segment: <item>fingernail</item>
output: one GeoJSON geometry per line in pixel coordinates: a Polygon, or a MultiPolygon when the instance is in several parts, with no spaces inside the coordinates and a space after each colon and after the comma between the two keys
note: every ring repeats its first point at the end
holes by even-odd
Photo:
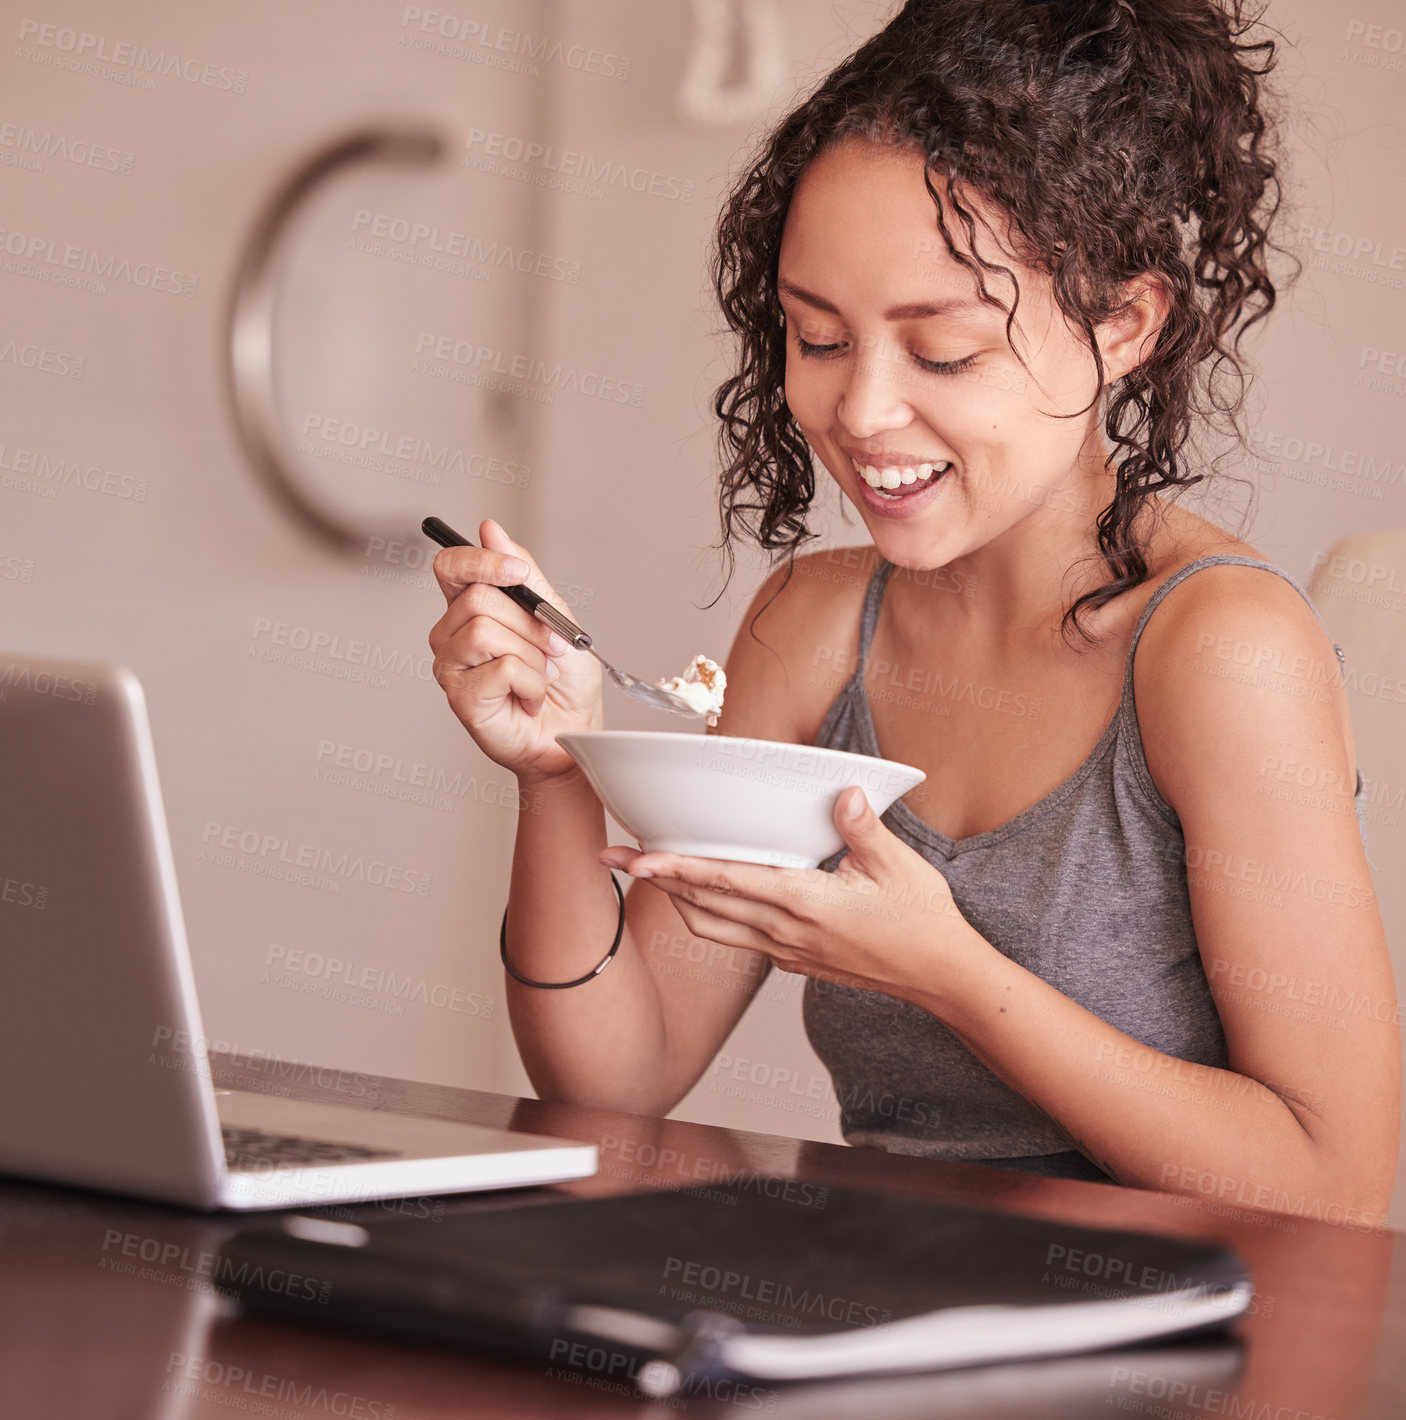
{"type": "Polygon", "coordinates": [[[556,662],[549,660],[546,665],[544,672],[545,677],[548,682],[552,682],[559,678],[561,673],[560,668],[556,662]]]}
{"type": "Polygon", "coordinates": [[[556,631],[551,631],[549,638],[549,653],[559,655],[571,649],[571,644],[556,631]]]}
{"type": "Polygon", "coordinates": [[[530,569],[526,563],[515,557],[507,557],[503,564],[504,574],[521,582],[525,580],[529,574],[530,569]]]}
{"type": "Polygon", "coordinates": [[[865,797],[862,790],[856,790],[852,795],[846,810],[846,817],[851,820],[856,819],[861,815],[865,801],[865,797]]]}

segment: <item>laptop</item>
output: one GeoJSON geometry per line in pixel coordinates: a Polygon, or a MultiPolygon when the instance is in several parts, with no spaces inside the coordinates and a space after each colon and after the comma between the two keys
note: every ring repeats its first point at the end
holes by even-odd
{"type": "Polygon", "coordinates": [[[203,1032],[143,693],[136,676],[121,666],[0,653],[0,1079],[0,1173],[112,1192],[203,1210],[284,1208],[534,1185],[590,1176],[597,1170],[595,1145],[214,1086],[203,1032]]]}

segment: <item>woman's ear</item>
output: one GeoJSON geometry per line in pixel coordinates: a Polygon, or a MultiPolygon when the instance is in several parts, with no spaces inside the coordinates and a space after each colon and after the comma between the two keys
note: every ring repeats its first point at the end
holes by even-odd
{"type": "Polygon", "coordinates": [[[1096,331],[1108,381],[1112,382],[1139,366],[1151,355],[1159,332],[1170,310],[1170,301],[1164,281],[1149,274],[1125,283],[1122,289],[1124,304],[1116,313],[1098,327],[1096,331]]]}

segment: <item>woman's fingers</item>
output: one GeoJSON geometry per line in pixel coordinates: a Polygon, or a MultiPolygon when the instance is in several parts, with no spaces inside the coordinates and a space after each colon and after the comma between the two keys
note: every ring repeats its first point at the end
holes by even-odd
{"type": "Polygon", "coordinates": [[[556,679],[559,670],[541,646],[525,638],[492,616],[480,613],[472,615],[450,634],[440,638],[436,653],[436,665],[473,670],[503,657],[513,657],[539,676],[556,679]]]}
{"type": "Polygon", "coordinates": [[[534,717],[539,714],[545,701],[550,682],[544,673],[517,655],[508,652],[471,667],[452,661],[435,660],[434,677],[451,698],[457,713],[468,723],[479,724],[490,719],[504,708],[510,697],[516,697],[525,712],[534,717]]]}
{"type": "Polygon", "coordinates": [[[570,648],[565,640],[539,619],[513,601],[497,587],[475,582],[466,587],[449,606],[430,634],[430,646],[437,652],[460,634],[462,628],[480,618],[496,622],[515,635],[518,641],[539,650],[544,656],[559,655],[570,648]]]}
{"type": "Polygon", "coordinates": [[[561,602],[527,549],[514,542],[493,519],[484,519],[478,528],[482,546],[456,546],[442,549],[433,560],[432,568],[447,603],[451,603],[467,587],[476,582],[500,587],[523,584],[557,606],[561,602]]]}
{"type": "Polygon", "coordinates": [[[706,885],[677,878],[652,875],[649,879],[654,885],[669,893],[682,913],[686,904],[714,918],[726,921],[742,929],[762,934],[778,942],[784,941],[791,935],[788,924],[796,925],[791,914],[769,902],[746,896],[722,884],[706,885]]]}
{"type": "Polygon", "coordinates": [[[732,948],[742,948],[759,952],[777,959],[778,942],[768,934],[752,926],[708,912],[692,903],[675,898],[675,906],[688,929],[694,936],[732,948]]]}
{"type": "Polygon", "coordinates": [[[525,561],[507,553],[471,546],[444,547],[433,559],[432,569],[447,603],[452,603],[470,584],[481,583],[500,587],[526,582],[531,575],[531,569],[525,561]]]}

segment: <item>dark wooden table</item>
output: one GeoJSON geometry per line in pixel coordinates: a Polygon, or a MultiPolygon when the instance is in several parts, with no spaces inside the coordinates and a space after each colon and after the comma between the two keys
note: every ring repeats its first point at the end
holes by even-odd
{"type": "MultiPolygon", "coordinates": [[[[605,1373],[570,1381],[528,1365],[234,1316],[209,1285],[213,1259],[231,1221],[74,1191],[0,1181],[0,1414],[10,1420],[162,1420],[258,1415],[287,1420],[420,1420],[424,1417],[516,1417],[764,1414],[785,1417],[959,1417],[963,1420],[1072,1420],[1124,1414],[1149,1420],[1397,1420],[1406,1415],[1406,1254],[1399,1234],[1366,1232],[1167,1195],[1007,1172],[391,1079],[373,1079],[363,1095],[338,1088],[338,1074],[225,1057],[214,1062],[217,1083],[596,1142],[601,1156],[598,1175],[560,1188],[581,1197],[777,1177],[816,1187],[860,1186],[1099,1226],[1139,1228],[1229,1243],[1250,1265],[1256,1284],[1255,1304],[1230,1339],[964,1372],[651,1403],[605,1373]]],[[[504,1206],[549,1194],[538,1189],[333,1209],[345,1217],[421,1216],[504,1206]]]]}

